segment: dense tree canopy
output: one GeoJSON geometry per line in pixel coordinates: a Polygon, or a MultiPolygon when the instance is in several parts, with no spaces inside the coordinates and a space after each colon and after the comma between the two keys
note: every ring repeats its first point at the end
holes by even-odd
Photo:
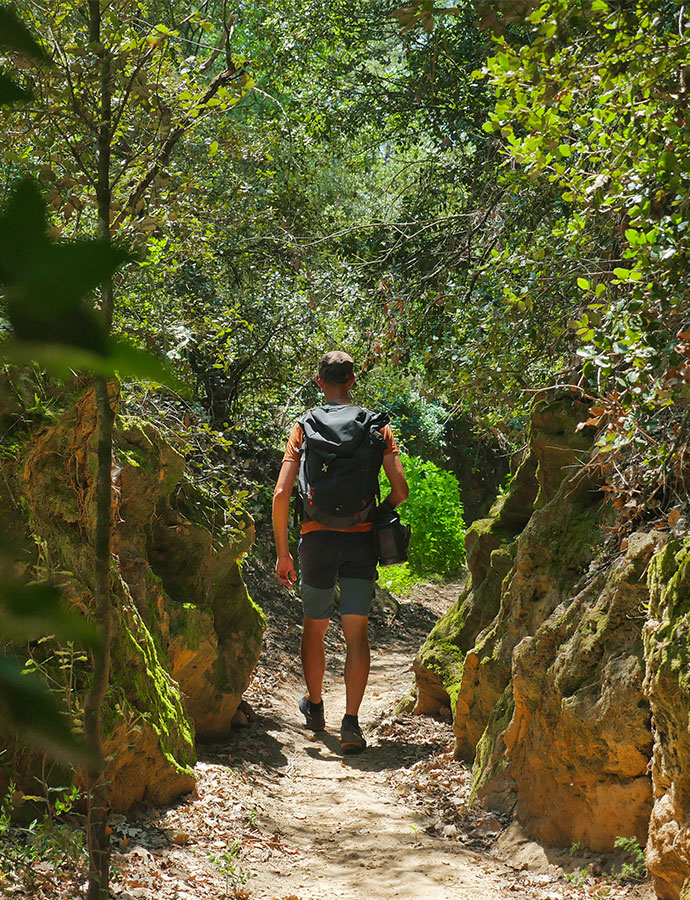
{"type": "MultiPolygon", "coordinates": [[[[672,470],[683,427],[677,410],[686,393],[685,204],[686,19],[682,5],[539,2],[468,3],[442,9],[422,2],[395,9],[381,3],[270,3],[241,6],[209,1],[199,12],[174,4],[112,3],[103,9],[101,42],[89,43],[91,20],[83,5],[63,3],[46,8],[26,0],[17,9],[43,41],[51,63],[13,54],[19,79],[34,97],[4,113],[9,141],[1,159],[5,197],[21,174],[37,175],[50,210],[54,238],[94,236],[107,213],[112,236],[133,258],[117,277],[112,301],[115,330],[173,364],[215,430],[256,430],[270,443],[314,394],[311,372],[324,346],[343,345],[359,359],[361,398],[427,422],[460,410],[508,446],[519,446],[531,391],[553,383],[575,383],[592,398],[594,421],[605,429],[601,450],[648,462],[651,481],[672,470]],[[105,83],[111,128],[106,197],[98,170],[105,83]]],[[[618,486],[629,490],[636,477],[634,465],[618,486]]]]}
{"type": "MultiPolygon", "coordinates": [[[[15,460],[17,435],[47,414],[45,376],[93,375],[99,406],[97,575],[94,590],[103,640],[73,617],[61,617],[59,597],[50,586],[15,578],[2,588],[0,626],[7,638],[54,632],[84,640],[95,660],[94,692],[85,707],[85,730],[91,753],[73,741],[44,690],[34,684],[37,707],[50,726],[42,731],[11,692],[28,684],[11,656],[0,656],[0,701],[38,742],[93,765],[99,754],[97,711],[107,683],[113,396],[171,431],[201,481],[212,482],[223,510],[247,498],[225,484],[239,446],[249,468],[264,449],[275,452],[295,415],[317,398],[313,369],[323,350],[341,347],[358,361],[358,401],[388,409],[405,451],[465,470],[473,463],[450,443],[471,443],[467,431],[452,431],[459,420],[509,453],[523,444],[531,399],[552,386],[587,401],[597,437],[593,462],[618,511],[617,541],[645,518],[684,526],[690,389],[690,316],[688,303],[690,18],[678,0],[508,0],[443,4],[420,0],[398,7],[376,0],[267,0],[253,4],[206,0],[196,8],[175,0],[18,0],[0,11],[0,117],[6,138],[0,150],[0,351],[37,383],[34,400],[0,437],[1,459],[15,460]],[[48,616],[31,622],[35,602],[48,616]]],[[[103,896],[108,868],[105,852],[92,875],[92,897],[103,896]]],[[[13,552],[0,533],[0,576],[13,552]]],[[[433,469],[410,463],[420,480],[433,469]]]]}

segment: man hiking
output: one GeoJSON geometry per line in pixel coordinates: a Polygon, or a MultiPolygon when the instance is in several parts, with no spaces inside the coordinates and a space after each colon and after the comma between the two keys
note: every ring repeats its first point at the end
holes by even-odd
{"type": "Polygon", "coordinates": [[[368,619],[375,588],[377,559],[373,523],[381,463],[392,488],[383,503],[393,509],[408,498],[408,486],[387,414],[376,414],[352,403],[349,394],[355,380],[353,358],[341,351],[331,351],[320,359],[316,381],[325,394],[326,404],[306,412],[290,433],[274,493],[273,518],[277,554],[276,573],[279,582],[291,588],[296,579],[294,560],[288,549],[289,500],[298,475],[303,511],[299,549],[301,593],[304,613],[301,656],[307,691],[298,704],[308,727],[315,731],[325,729],[322,687],[325,670],[324,639],[333,610],[337,581],[340,588],[340,615],[347,648],[345,667],[346,708],[341,727],[341,748],[346,752],[359,752],[367,746],[357,718],[368,678],[370,663],[368,619]]]}

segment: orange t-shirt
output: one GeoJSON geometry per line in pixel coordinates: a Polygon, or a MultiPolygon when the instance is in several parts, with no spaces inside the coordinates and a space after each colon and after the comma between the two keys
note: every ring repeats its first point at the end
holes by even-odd
{"type": "MultiPolygon", "coordinates": [[[[301,458],[301,450],[303,443],[304,435],[302,427],[296,422],[289,436],[282,462],[299,462],[301,458]]],[[[300,534],[304,534],[319,530],[339,530],[349,532],[364,532],[373,530],[373,522],[360,523],[345,529],[331,529],[314,519],[306,519],[302,522],[300,534]]],[[[386,445],[384,456],[400,452],[390,426],[386,425],[380,431],[386,445]]]]}

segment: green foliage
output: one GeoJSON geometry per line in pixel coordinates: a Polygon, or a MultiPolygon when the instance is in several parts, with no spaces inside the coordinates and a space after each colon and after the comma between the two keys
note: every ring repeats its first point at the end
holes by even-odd
{"type": "MultiPolygon", "coordinates": [[[[13,655],[0,655],[0,705],[6,718],[28,741],[59,759],[83,762],[91,761],[81,742],[74,734],[70,722],[63,709],[64,703],[57,701],[56,694],[46,686],[45,679],[37,677],[32,665],[21,666],[13,655]]],[[[5,640],[21,643],[28,640],[42,642],[48,636],[55,636],[69,642],[75,641],[85,647],[94,649],[102,643],[100,633],[79,614],[66,609],[58,589],[47,583],[29,583],[16,579],[5,579],[0,585],[0,633],[5,640]]]]}
{"type": "MultiPolygon", "coordinates": [[[[47,60],[47,56],[43,48],[38,44],[33,36],[11,7],[3,5],[0,9],[0,48],[24,54],[30,58],[43,61],[47,60]]],[[[29,90],[17,84],[15,80],[0,71],[0,106],[14,103],[31,99],[32,95],[29,90]]]]}
{"type": "Polygon", "coordinates": [[[18,580],[5,580],[0,586],[0,632],[11,641],[35,640],[46,634],[51,634],[64,640],[75,641],[86,647],[97,647],[101,641],[101,637],[97,629],[84,619],[82,615],[65,609],[59,590],[52,585],[45,583],[28,583],[18,580]]]}
{"type": "MultiPolygon", "coordinates": [[[[71,250],[61,253],[47,241],[44,205],[35,187],[28,181],[17,189],[0,221],[0,282],[6,289],[7,314],[18,339],[16,347],[20,356],[30,359],[25,342],[38,340],[56,347],[55,332],[60,335],[63,324],[62,319],[79,306],[94,271],[113,270],[120,259],[93,258],[92,248],[85,249],[85,258],[77,259],[71,250]],[[85,264],[86,274],[81,271],[79,263],[85,264]]],[[[23,671],[14,656],[0,653],[0,705],[6,718],[27,740],[58,757],[83,763],[93,761],[81,742],[75,736],[52,694],[41,680],[23,671]]],[[[29,584],[5,577],[0,594],[0,633],[4,638],[35,637],[56,631],[92,646],[97,644],[97,637],[80,616],[67,613],[61,608],[57,591],[48,584],[29,584]]],[[[8,7],[0,10],[0,46],[23,53],[29,58],[44,61],[46,56],[24,25],[8,7]]],[[[13,92],[11,83],[3,75],[0,81],[0,105],[29,97],[26,91],[13,92]]],[[[82,315],[70,323],[77,327],[88,316],[82,315]]],[[[96,336],[92,326],[90,339],[96,336]]]]}
{"type": "Polygon", "coordinates": [[[585,884],[590,875],[588,867],[582,867],[574,872],[566,873],[564,875],[565,880],[577,888],[581,887],[585,884]]]}
{"type": "Polygon", "coordinates": [[[128,259],[127,254],[101,239],[58,243],[49,239],[46,204],[35,184],[27,178],[17,187],[0,219],[0,284],[5,288],[4,302],[7,319],[12,327],[14,340],[0,344],[0,354],[15,363],[38,362],[49,371],[67,378],[74,369],[90,370],[111,377],[118,371],[127,376],[141,377],[165,383],[175,383],[155,357],[107,334],[104,317],[86,298],[128,259]]]}
{"type": "Polygon", "coordinates": [[[4,894],[4,887],[11,892],[26,891],[32,896],[38,896],[39,885],[45,888],[46,878],[54,875],[63,889],[67,878],[71,883],[76,892],[84,876],[85,833],[70,820],[75,805],[82,797],[76,786],[48,788],[44,796],[25,796],[11,781],[7,791],[0,801],[0,893],[4,894]],[[42,811],[26,825],[15,824],[12,819],[19,808],[31,805],[42,811]],[[35,867],[40,863],[40,871],[35,867]]]}
{"type": "Polygon", "coordinates": [[[519,16],[502,3],[489,26],[495,31],[495,51],[483,72],[498,98],[484,130],[500,136],[502,148],[510,160],[505,182],[515,182],[515,171],[550,191],[553,199],[546,229],[536,234],[525,256],[522,274],[510,302],[521,296],[531,316],[537,294],[550,284],[569,300],[568,332],[574,336],[584,384],[596,400],[592,424],[599,426],[599,458],[609,475],[623,517],[635,518],[640,512],[673,500],[675,480],[681,479],[689,419],[683,414],[690,400],[688,293],[685,262],[690,251],[686,185],[690,182],[690,140],[686,120],[685,60],[688,22],[679,3],[624,6],[602,2],[578,5],[546,0],[519,16]]]}
{"type": "Polygon", "coordinates": [[[230,888],[232,888],[234,893],[238,887],[245,884],[253,877],[254,873],[241,869],[238,864],[237,859],[242,848],[240,842],[236,841],[229,846],[228,850],[224,850],[219,854],[209,854],[209,858],[216,866],[225,879],[225,896],[230,897],[230,888]]]}
{"type": "Polygon", "coordinates": [[[401,449],[412,455],[436,460],[444,455],[446,425],[450,414],[447,405],[423,394],[423,374],[420,369],[415,373],[409,370],[402,373],[389,361],[384,360],[369,373],[365,373],[357,389],[361,395],[360,402],[374,409],[381,409],[389,414],[392,428],[401,449]]]}
{"type": "MultiPolygon", "coordinates": [[[[20,363],[38,362],[46,369],[65,376],[80,368],[111,377],[118,371],[129,375],[169,380],[162,365],[153,357],[122,340],[112,340],[104,313],[87,298],[102,284],[108,281],[129,256],[104,238],[57,243],[50,235],[46,202],[35,182],[25,177],[15,188],[0,218],[0,285],[3,289],[3,310],[12,335],[0,345],[0,354],[7,360],[20,363]]],[[[9,722],[28,740],[56,756],[82,762],[93,761],[73,734],[48,688],[31,673],[23,672],[12,655],[0,655],[0,704],[9,722]]],[[[30,584],[9,580],[4,584],[0,598],[0,634],[13,641],[53,634],[96,648],[99,639],[81,618],[62,609],[57,590],[46,584],[30,584]]],[[[0,45],[40,64],[48,57],[11,9],[0,9],[0,45]]],[[[0,83],[0,104],[28,97],[27,91],[9,92],[6,77],[0,83]]]]}
{"type": "Polygon", "coordinates": [[[628,857],[628,861],[624,862],[621,869],[621,877],[628,880],[640,882],[644,881],[647,876],[647,871],[644,848],[639,843],[636,838],[617,836],[614,842],[614,848],[625,851],[628,857]]]}
{"type": "MultiPolygon", "coordinates": [[[[402,453],[400,458],[410,487],[409,499],[400,507],[401,520],[412,527],[412,535],[408,554],[410,572],[417,576],[426,575],[450,575],[457,571],[464,560],[464,527],[461,502],[457,480],[453,474],[431,463],[402,453]]],[[[380,477],[382,496],[389,490],[388,481],[382,469],[380,477]]]]}
{"type": "Polygon", "coordinates": [[[399,595],[405,595],[409,593],[415,585],[421,581],[421,577],[412,571],[409,562],[379,569],[379,573],[378,584],[385,589],[399,595]]]}

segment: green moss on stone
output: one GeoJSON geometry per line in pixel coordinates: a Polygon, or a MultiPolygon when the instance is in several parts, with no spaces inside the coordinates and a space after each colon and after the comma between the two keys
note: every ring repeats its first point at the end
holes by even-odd
{"type": "Polygon", "coordinates": [[[147,468],[148,458],[146,454],[137,447],[133,446],[127,449],[120,449],[119,454],[120,458],[129,465],[138,468],[147,468]]]}
{"type": "Polygon", "coordinates": [[[126,599],[121,605],[118,627],[112,644],[112,658],[114,687],[108,705],[110,712],[104,719],[105,733],[111,732],[118,720],[115,710],[118,703],[128,705],[139,714],[157,735],[162,755],[174,769],[189,773],[196,760],[194,741],[194,728],[184,711],[178,685],[168,674],[152,636],[133,604],[126,599]]]}
{"type": "Polygon", "coordinates": [[[470,594],[469,585],[455,603],[442,618],[437,621],[417,655],[417,664],[434,671],[439,677],[443,686],[450,698],[450,709],[454,710],[461,681],[465,652],[459,645],[460,636],[463,631],[468,610],[468,598],[470,594]]]}
{"type": "Polygon", "coordinates": [[[187,647],[191,650],[197,650],[201,643],[202,636],[207,636],[209,624],[209,609],[204,609],[193,603],[184,603],[181,608],[171,615],[170,624],[170,631],[172,636],[182,636],[187,647]]]}
{"type": "Polygon", "coordinates": [[[515,706],[510,684],[504,691],[490,716],[485,730],[476,747],[476,753],[473,769],[473,778],[469,801],[471,805],[477,800],[479,792],[491,781],[498,778],[508,766],[504,751],[503,738],[512,718],[515,706]]]}

